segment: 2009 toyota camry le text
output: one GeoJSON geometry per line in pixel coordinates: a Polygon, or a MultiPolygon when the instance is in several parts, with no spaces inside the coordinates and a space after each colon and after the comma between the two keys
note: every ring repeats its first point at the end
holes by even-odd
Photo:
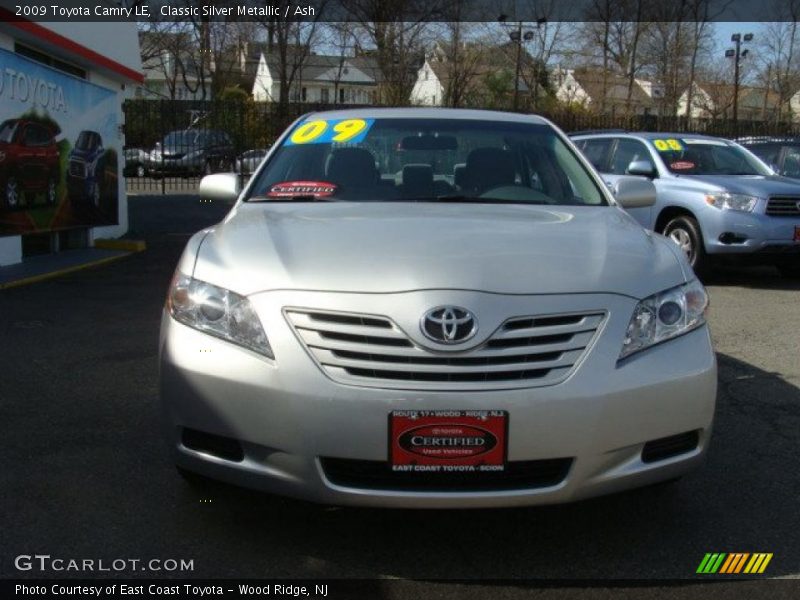
{"type": "Polygon", "coordinates": [[[711,432],[716,391],[716,363],[705,318],[708,297],[677,244],[640,226],[624,209],[652,205],[656,193],[650,180],[621,177],[611,191],[559,129],[538,116],[449,109],[360,109],[309,114],[298,120],[277,141],[242,191],[236,174],[212,174],[201,181],[200,194],[204,199],[237,200],[224,221],[191,237],[175,271],[163,316],[160,341],[160,389],[169,439],[180,472],[329,504],[395,507],[497,507],[566,502],[677,478],[703,462],[711,432]]]}

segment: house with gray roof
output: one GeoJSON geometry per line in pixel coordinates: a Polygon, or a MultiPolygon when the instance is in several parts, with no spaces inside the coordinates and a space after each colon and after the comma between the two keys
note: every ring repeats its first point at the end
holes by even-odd
{"type": "Polygon", "coordinates": [[[255,100],[268,102],[277,101],[280,95],[280,86],[282,71],[289,77],[289,73],[294,72],[289,99],[293,102],[301,102],[331,104],[359,104],[368,105],[377,103],[377,93],[382,77],[375,58],[371,56],[333,56],[310,54],[292,63],[290,58],[288,68],[282,69],[278,57],[275,53],[261,52],[255,72],[252,87],[252,95],[255,100]]]}

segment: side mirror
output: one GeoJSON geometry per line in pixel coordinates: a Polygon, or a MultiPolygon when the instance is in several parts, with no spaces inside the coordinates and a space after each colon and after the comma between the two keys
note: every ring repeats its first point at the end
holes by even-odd
{"type": "Polygon", "coordinates": [[[199,194],[201,199],[208,200],[234,201],[238,198],[240,191],[240,180],[238,175],[234,173],[217,173],[203,177],[199,186],[199,194]]]}
{"type": "Polygon", "coordinates": [[[614,191],[615,198],[623,208],[641,208],[654,205],[656,201],[656,189],[654,185],[651,181],[633,177],[620,177],[616,183],[614,191]]]}
{"type": "Polygon", "coordinates": [[[626,171],[626,174],[634,176],[642,176],[650,178],[653,178],[657,176],[657,172],[653,164],[648,160],[638,160],[630,163],[626,171]]]}

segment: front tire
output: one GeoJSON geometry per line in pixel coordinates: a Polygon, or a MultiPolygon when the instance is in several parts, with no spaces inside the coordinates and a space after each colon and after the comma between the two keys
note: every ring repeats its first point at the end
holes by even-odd
{"type": "Polygon", "coordinates": [[[693,217],[682,215],[669,221],[665,227],[663,234],[677,244],[688,260],[696,275],[701,276],[707,272],[709,260],[704,247],[702,235],[699,225],[693,217]]]}

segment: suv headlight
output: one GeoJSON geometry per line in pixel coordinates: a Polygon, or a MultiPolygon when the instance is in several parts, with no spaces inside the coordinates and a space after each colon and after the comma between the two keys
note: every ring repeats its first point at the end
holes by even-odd
{"type": "Polygon", "coordinates": [[[620,359],[659,343],[686,333],[705,323],[705,314],[708,304],[708,296],[704,287],[697,279],[687,283],[648,297],[639,302],[635,309],[627,328],[620,357],[620,359]]]}
{"type": "Polygon", "coordinates": [[[742,194],[737,194],[725,192],[712,194],[706,194],[705,199],[708,204],[717,208],[727,210],[734,210],[746,212],[751,212],[755,207],[760,198],[742,194]]]}
{"type": "Polygon", "coordinates": [[[259,319],[247,298],[233,292],[193,278],[176,271],[167,296],[167,308],[172,317],[181,323],[206,333],[238,345],[270,358],[274,358],[269,342],[259,319]]]}

